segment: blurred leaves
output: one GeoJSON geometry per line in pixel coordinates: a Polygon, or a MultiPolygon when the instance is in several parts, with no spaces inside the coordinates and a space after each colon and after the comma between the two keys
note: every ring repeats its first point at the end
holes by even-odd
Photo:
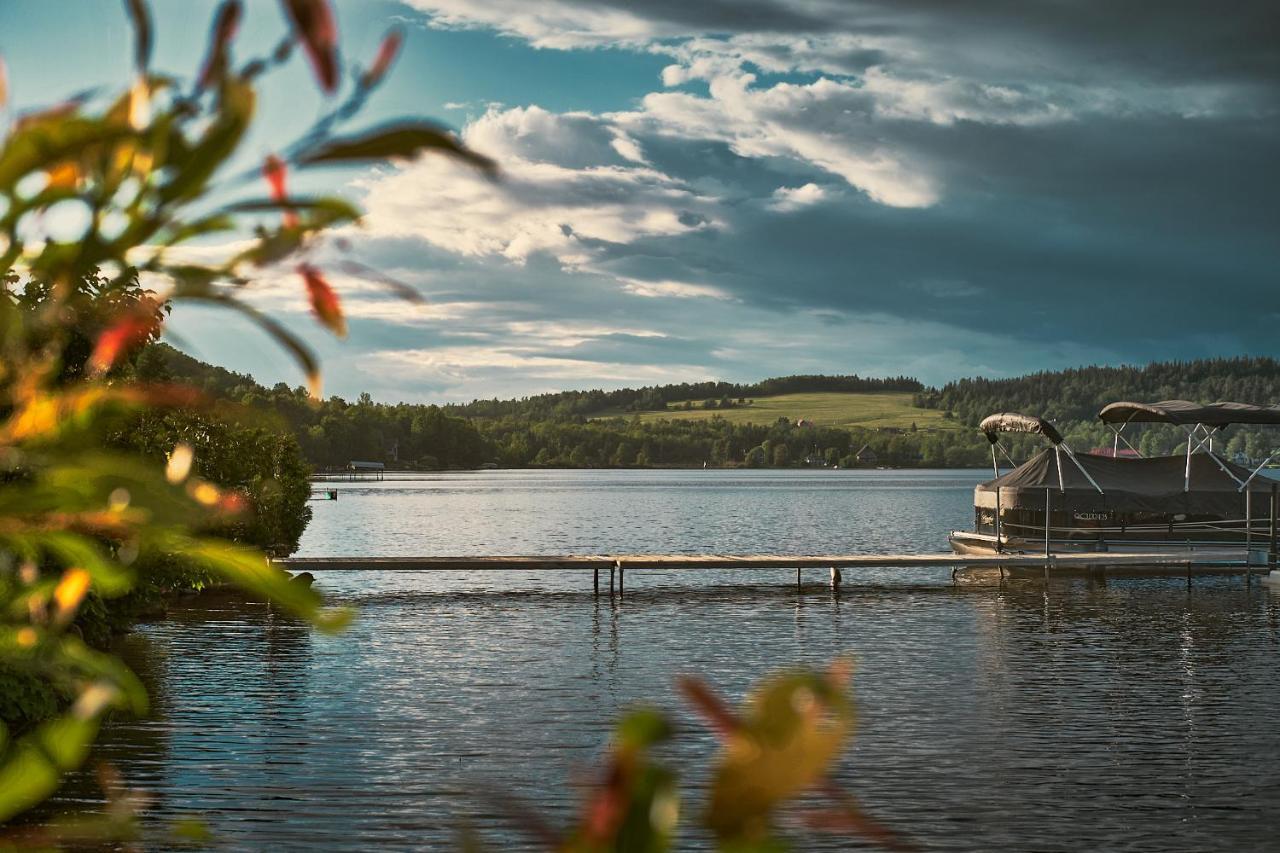
{"type": "Polygon", "coordinates": [[[125,0],[125,4],[134,33],[135,39],[135,68],[140,72],[144,72],[149,65],[152,49],[152,24],[149,10],[144,0],[125,0]]]}
{"type": "MultiPolygon", "coordinates": [[[[856,716],[848,692],[851,664],[837,659],[826,672],[791,670],[769,676],[756,686],[739,712],[732,709],[700,678],[680,678],[679,689],[720,739],[721,747],[704,793],[703,823],[723,851],[786,851],[791,847],[779,828],[787,818],[791,824],[849,836],[892,850],[915,849],[887,828],[864,813],[853,798],[832,783],[831,772],[851,742],[856,716]]],[[[669,716],[654,708],[638,708],[624,715],[615,726],[612,741],[573,828],[561,837],[543,818],[510,798],[493,798],[541,847],[574,853],[613,851],[660,853],[674,846],[681,812],[678,774],[654,760],[652,753],[675,734],[669,716]]],[[[467,850],[484,849],[474,831],[466,835],[467,850]]]]}
{"type": "Polygon", "coordinates": [[[615,728],[614,739],[606,759],[601,780],[586,801],[579,825],[560,849],[567,851],[633,851],[637,853],[658,853],[669,849],[679,816],[679,797],[674,773],[652,762],[649,751],[672,735],[672,728],[666,717],[655,709],[641,708],[625,714],[615,728]]]}
{"type": "Polygon", "coordinates": [[[356,136],[323,141],[313,147],[302,150],[295,159],[302,165],[370,163],[395,158],[407,159],[425,151],[435,151],[458,159],[492,176],[498,172],[494,161],[465,147],[455,134],[435,124],[415,121],[386,124],[356,136]]]}
{"type": "MultiPolygon", "coordinates": [[[[297,271],[319,322],[339,336],[347,331],[339,295],[313,256],[337,227],[356,227],[361,211],[345,199],[327,196],[290,197],[286,179],[299,151],[310,151],[315,163],[363,164],[432,149],[492,169],[443,129],[416,123],[332,142],[335,129],[355,117],[393,63],[404,39],[400,30],[387,34],[368,70],[352,69],[347,97],[263,168],[269,198],[236,198],[244,176],[226,176],[256,115],[258,77],[288,61],[299,43],[327,97],[344,87],[334,11],[325,0],[283,0],[288,32],[269,56],[235,67],[231,53],[244,12],[240,0],[223,0],[214,13],[204,54],[190,81],[151,72],[155,26],[146,0],[122,0],[133,34],[132,75],[114,91],[97,88],[13,117],[0,117],[0,272],[0,670],[41,684],[39,717],[47,717],[63,700],[62,712],[15,739],[0,723],[0,822],[19,814],[53,792],[61,775],[84,761],[103,715],[112,709],[142,713],[146,698],[133,675],[115,658],[93,650],[80,639],[79,619],[106,600],[132,596],[166,565],[234,585],[325,631],[341,630],[352,614],[326,607],[317,593],[271,564],[263,552],[210,534],[244,531],[250,493],[272,513],[281,510],[284,488],[269,475],[229,485],[204,479],[198,451],[219,428],[211,424],[185,442],[168,441],[165,460],[104,449],[125,418],[157,426],[152,411],[208,405],[190,390],[137,381],[138,349],[159,338],[172,303],[181,300],[237,311],[280,344],[301,365],[313,394],[320,394],[319,365],[297,334],[244,299],[257,270],[278,265],[297,271]],[[72,209],[85,220],[82,231],[53,228],[72,209]],[[235,235],[220,249],[207,241],[216,235],[235,235]]],[[[25,837],[54,846],[94,837],[102,827],[89,821],[52,823],[25,837]]],[[[294,547],[305,514],[287,524],[254,522],[254,529],[280,536],[270,547],[294,547]]],[[[132,811],[124,807],[107,821],[114,838],[129,838],[132,811]]],[[[0,108],[7,105],[9,81],[0,63],[0,108]]],[[[305,489],[305,470],[279,467],[305,489]]]]}
{"type": "Polygon", "coordinates": [[[297,270],[305,281],[312,310],[323,325],[339,337],[345,337],[347,333],[346,322],[337,296],[320,271],[309,264],[300,264],[297,270]]]}
{"type": "Polygon", "coordinates": [[[327,0],[281,0],[297,37],[301,41],[320,85],[327,92],[332,93],[338,89],[339,68],[337,46],[337,28],[332,10],[327,0]]]}
{"type": "Polygon", "coordinates": [[[242,6],[239,0],[225,0],[218,8],[213,22],[207,55],[196,83],[196,91],[203,91],[225,76],[230,66],[229,48],[237,32],[242,14],[242,6]]]}

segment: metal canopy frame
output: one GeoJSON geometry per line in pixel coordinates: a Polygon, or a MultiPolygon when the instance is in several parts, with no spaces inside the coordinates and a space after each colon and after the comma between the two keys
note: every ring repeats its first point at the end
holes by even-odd
{"type": "MultiPolygon", "coordinates": [[[[1063,473],[1062,458],[1063,452],[1100,495],[1106,493],[1079,460],[1074,452],[1052,425],[1041,419],[1035,419],[1052,431],[1043,433],[1053,446],[1057,465],[1060,492],[1065,494],[1065,481],[1063,473]]],[[[994,475],[997,479],[1000,475],[998,464],[997,447],[1012,467],[1017,465],[994,432],[986,432],[990,442],[994,475]]]]}
{"type": "MultiPolygon", "coordinates": [[[[1280,448],[1275,449],[1243,480],[1232,471],[1218,454],[1214,452],[1213,443],[1214,433],[1223,431],[1230,424],[1223,423],[1210,426],[1201,422],[1190,425],[1183,423],[1177,424],[1188,434],[1185,453],[1186,461],[1184,480],[1184,493],[1190,490],[1191,455],[1202,450],[1238,485],[1238,491],[1243,492],[1267,464],[1280,455],[1280,448]]],[[[1136,409],[1118,426],[1113,423],[1104,421],[1114,434],[1113,445],[1113,459],[1118,457],[1119,444],[1122,440],[1124,444],[1141,458],[1145,458],[1142,454],[1123,434],[1124,429],[1143,411],[1136,409]]],[[[1139,423],[1177,423],[1156,419],[1144,419],[1139,423]]]]}

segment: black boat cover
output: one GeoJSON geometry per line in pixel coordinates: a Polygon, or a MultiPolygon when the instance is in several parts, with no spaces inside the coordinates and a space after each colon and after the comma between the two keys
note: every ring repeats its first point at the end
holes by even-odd
{"type": "Polygon", "coordinates": [[[1054,426],[1042,418],[1010,412],[1001,412],[989,416],[980,423],[979,427],[986,435],[989,441],[993,444],[998,440],[997,434],[1003,432],[1017,432],[1042,434],[1054,445],[1061,444],[1063,439],[1054,426]]]}
{"type": "Polygon", "coordinates": [[[1207,426],[1222,427],[1232,424],[1280,424],[1280,407],[1266,407],[1242,403],[1224,402],[1201,404],[1183,400],[1171,400],[1153,403],[1119,402],[1108,404],[1098,414],[1099,419],[1107,423],[1167,423],[1187,425],[1203,424],[1207,426]]]}
{"type": "MultiPolygon", "coordinates": [[[[1163,514],[1209,515],[1221,518],[1244,518],[1245,496],[1238,484],[1206,452],[1191,455],[1190,492],[1185,492],[1186,455],[1148,458],[1117,458],[1078,453],[1075,457],[1104,491],[1100,495],[1067,454],[1048,447],[1023,464],[993,480],[981,484],[975,488],[975,505],[993,509],[996,489],[1000,488],[1001,508],[1043,510],[1046,487],[1052,490],[1051,502],[1054,508],[1075,511],[1147,512],[1163,514]],[[1061,461],[1065,495],[1059,489],[1058,465],[1061,461]]],[[[1265,517],[1273,478],[1258,476],[1249,483],[1254,517],[1265,517]]],[[[1247,480],[1251,471],[1224,460],[1223,464],[1242,481],[1247,480]]]]}

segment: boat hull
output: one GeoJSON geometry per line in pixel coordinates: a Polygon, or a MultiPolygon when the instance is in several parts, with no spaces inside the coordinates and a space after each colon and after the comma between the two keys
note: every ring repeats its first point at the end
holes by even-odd
{"type": "MultiPolygon", "coordinates": [[[[1102,552],[1172,554],[1189,553],[1199,550],[1222,550],[1225,544],[1220,540],[1161,540],[1117,537],[1104,540],[1081,540],[1049,539],[1049,551],[1054,554],[1102,552]]],[[[1044,554],[1046,544],[1042,538],[1037,540],[1002,536],[998,547],[994,535],[967,531],[953,531],[949,537],[949,543],[954,553],[969,555],[1024,554],[1044,554]]],[[[1254,547],[1248,549],[1248,561],[1254,565],[1266,565],[1268,556],[1266,546],[1259,547],[1255,541],[1254,547]]],[[[1242,542],[1240,547],[1242,554],[1246,550],[1242,542]]]]}

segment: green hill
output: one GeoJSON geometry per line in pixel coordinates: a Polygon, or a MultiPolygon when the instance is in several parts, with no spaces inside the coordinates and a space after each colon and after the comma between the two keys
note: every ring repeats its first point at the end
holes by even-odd
{"type": "Polygon", "coordinates": [[[893,428],[908,429],[914,424],[920,429],[952,430],[960,427],[956,420],[945,417],[943,410],[920,408],[913,404],[913,394],[908,392],[826,392],[822,393],[801,393],[755,398],[745,403],[734,402],[727,408],[706,406],[706,400],[688,401],[690,408],[684,409],[685,401],[672,402],[667,410],[632,413],[619,411],[602,413],[596,417],[638,417],[642,422],[658,420],[705,420],[718,417],[734,424],[769,425],[781,418],[794,422],[802,419],[816,426],[843,428],[859,427],[869,429],[893,428]]]}

